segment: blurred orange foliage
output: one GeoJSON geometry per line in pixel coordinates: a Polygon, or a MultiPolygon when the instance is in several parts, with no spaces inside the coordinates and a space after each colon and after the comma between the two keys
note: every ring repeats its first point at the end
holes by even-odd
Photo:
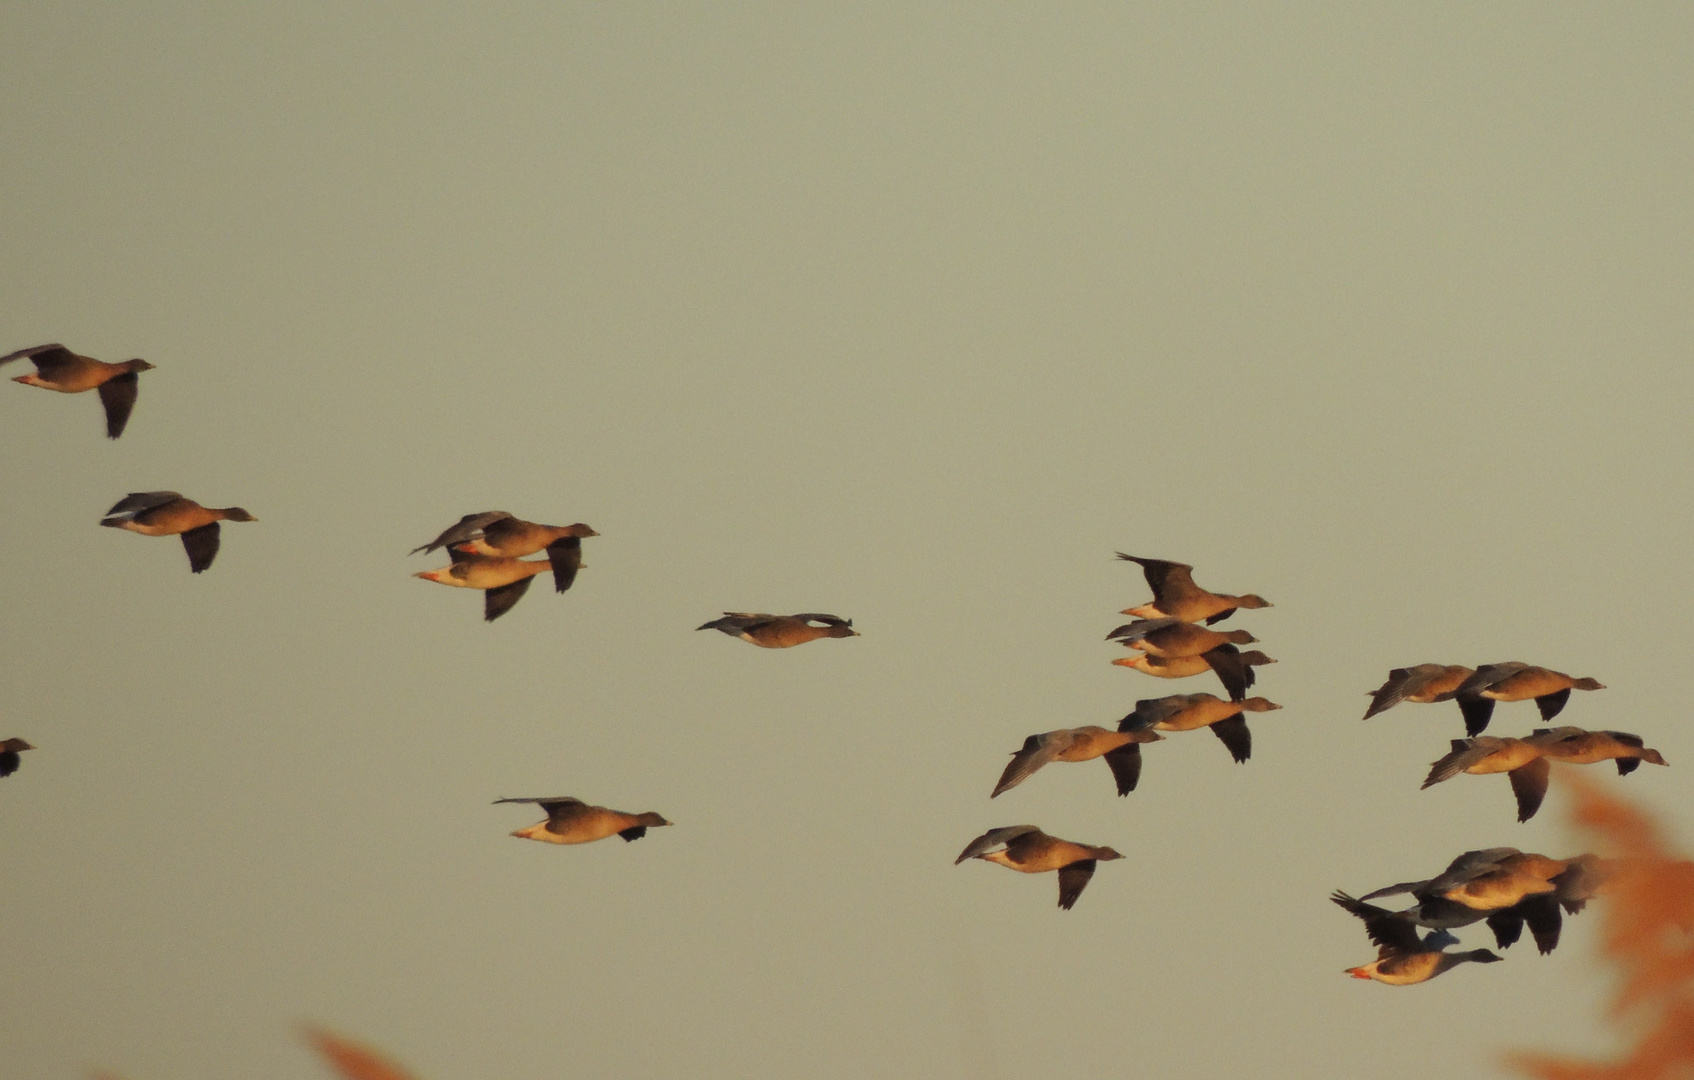
{"type": "Polygon", "coordinates": [[[1563,777],[1573,794],[1572,823],[1598,840],[1602,853],[1615,858],[1614,872],[1601,891],[1601,944],[1603,957],[1620,974],[1611,1017],[1637,1038],[1618,1061],[1598,1064],[1539,1054],[1513,1054],[1508,1063],[1520,1072],[1545,1080],[1694,1080],[1694,862],[1676,856],[1653,819],[1631,804],[1603,793],[1598,786],[1577,776],[1563,777]]]}
{"type": "Polygon", "coordinates": [[[321,1029],[306,1027],[305,1035],[337,1071],[348,1080],[414,1080],[410,1074],[366,1049],[321,1029]]]}

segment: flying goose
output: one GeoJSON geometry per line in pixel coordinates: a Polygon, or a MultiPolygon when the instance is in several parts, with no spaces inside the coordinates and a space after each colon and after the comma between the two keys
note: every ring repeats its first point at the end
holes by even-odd
{"type": "Polygon", "coordinates": [[[671,822],[654,812],[632,814],[589,805],[572,796],[497,799],[493,803],[535,803],[546,811],[548,816],[546,821],[512,832],[511,836],[560,844],[580,844],[604,839],[615,834],[627,841],[633,841],[644,836],[648,827],[670,826],[671,822]]]}
{"type": "Polygon", "coordinates": [[[139,358],[117,363],[108,363],[76,354],[59,344],[46,344],[16,351],[0,358],[0,366],[21,359],[31,359],[37,370],[35,374],[14,377],[13,381],[65,393],[78,393],[97,388],[106,414],[108,438],[115,439],[122,434],[137,398],[139,373],[155,369],[153,365],[139,358]]]}
{"type": "Polygon", "coordinates": [[[1463,962],[1496,962],[1503,959],[1486,948],[1451,954],[1442,950],[1457,940],[1443,930],[1421,938],[1414,923],[1403,916],[1354,898],[1338,890],[1331,897],[1332,901],[1365,922],[1366,931],[1371,941],[1379,946],[1379,958],[1370,964],[1344,970],[1356,979],[1373,979],[1391,985],[1408,985],[1424,982],[1463,962]]]}
{"type": "Polygon", "coordinates": [[[1589,731],[1574,727],[1533,729],[1530,740],[1540,746],[1545,758],[1570,764],[1590,764],[1614,759],[1619,776],[1633,772],[1642,761],[1662,766],[1669,765],[1658,751],[1645,747],[1642,737],[1629,733],[1614,731],[1589,731]]]}
{"type": "Polygon", "coordinates": [[[1103,757],[1111,770],[1120,797],[1136,788],[1141,768],[1140,744],[1162,740],[1163,736],[1153,732],[1114,732],[1098,726],[1086,726],[1073,729],[1063,729],[1028,736],[1020,750],[1016,750],[991,795],[991,799],[1021,783],[1043,766],[1052,761],[1081,762],[1103,757]]]}
{"type": "Polygon", "coordinates": [[[726,612],[721,618],[702,624],[696,630],[715,629],[726,634],[765,648],[787,648],[822,638],[843,638],[860,634],[852,628],[852,622],[829,614],[805,613],[783,616],[761,613],[746,613],[726,612]]]}
{"type": "Polygon", "coordinates": [[[451,565],[434,570],[417,572],[413,576],[445,585],[483,590],[485,594],[485,621],[493,621],[511,609],[526,593],[534,576],[548,570],[551,565],[550,560],[527,560],[476,555],[464,552],[455,547],[449,549],[451,565]]]}
{"type": "Polygon", "coordinates": [[[1204,621],[1210,625],[1226,618],[1238,608],[1256,609],[1273,606],[1255,593],[1236,596],[1211,593],[1195,584],[1191,575],[1193,567],[1186,564],[1133,556],[1118,552],[1119,559],[1137,563],[1142,567],[1147,583],[1155,594],[1152,602],[1125,610],[1121,613],[1143,618],[1171,617],[1191,622],[1204,621]]]}
{"type": "Polygon", "coordinates": [[[241,507],[207,508],[172,491],[129,493],[109,510],[99,524],[151,536],[180,535],[193,573],[199,574],[212,564],[220,545],[220,521],[253,522],[258,520],[241,507]]]}
{"type": "Polygon", "coordinates": [[[1283,707],[1262,697],[1226,702],[1209,693],[1192,695],[1178,695],[1137,701],[1135,710],[1121,720],[1118,727],[1119,732],[1170,731],[1189,731],[1209,727],[1229,751],[1236,763],[1246,762],[1251,755],[1251,737],[1243,712],[1262,712],[1276,710],[1283,707]]]}
{"type": "Polygon", "coordinates": [[[1563,709],[1573,689],[1598,690],[1606,688],[1592,677],[1576,678],[1560,672],[1519,662],[1508,662],[1481,666],[1453,691],[1464,716],[1468,735],[1475,735],[1485,730],[1490,720],[1495,702],[1509,702],[1534,699],[1544,721],[1551,721],[1563,709]]]}
{"type": "Polygon", "coordinates": [[[1113,848],[1080,844],[1052,837],[1031,824],[992,829],[973,840],[955,860],[955,865],[975,857],[1027,873],[1037,873],[1057,870],[1059,877],[1059,907],[1067,910],[1072,907],[1094,873],[1097,862],[1123,858],[1113,848]]]}
{"type": "Polygon", "coordinates": [[[1427,788],[1461,773],[1486,775],[1504,772],[1508,774],[1519,809],[1518,822],[1524,822],[1534,816],[1545,796],[1550,768],[1541,747],[1531,740],[1490,736],[1476,736],[1471,738],[1451,740],[1451,751],[1433,764],[1421,788],[1427,788]]]}
{"type": "Polygon", "coordinates": [[[1372,701],[1363,719],[1368,719],[1404,701],[1430,703],[1448,700],[1455,696],[1459,686],[1474,673],[1472,668],[1456,665],[1421,664],[1411,667],[1391,670],[1387,680],[1380,688],[1371,693],[1372,701]]]}
{"type": "Polygon", "coordinates": [[[1246,630],[1224,632],[1212,631],[1193,623],[1170,617],[1138,621],[1120,626],[1107,635],[1107,640],[1115,640],[1127,647],[1155,656],[1171,659],[1202,655],[1224,644],[1241,645],[1255,643],[1259,640],[1246,630]]]}
{"type": "Polygon", "coordinates": [[[1257,650],[1242,653],[1234,644],[1224,644],[1202,655],[1172,659],[1142,654],[1119,658],[1112,661],[1114,665],[1129,667],[1162,678],[1180,678],[1199,674],[1209,669],[1215,672],[1232,700],[1243,700],[1255,681],[1253,666],[1275,663],[1274,659],[1257,650]]]}
{"type": "Polygon", "coordinates": [[[412,554],[450,547],[462,552],[493,557],[520,558],[546,549],[554,575],[556,591],[563,592],[570,588],[578,571],[583,567],[581,560],[581,539],[600,535],[588,525],[580,523],[567,526],[551,526],[520,520],[504,510],[467,515],[429,543],[413,550],[412,554]]]}
{"type": "Polygon", "coordinates": [[[0,777],[7,777],[18,770],[20,763],[20,752],[36,749],[23,738],[11,737],[0,742],[0,777]]]}

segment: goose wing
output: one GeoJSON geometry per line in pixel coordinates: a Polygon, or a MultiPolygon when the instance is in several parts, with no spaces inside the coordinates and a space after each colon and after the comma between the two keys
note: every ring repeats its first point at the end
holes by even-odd
{"type": "Polygon", "coordinates": [[[1055,731],[1042,734],[1033,734],[1027,737],[1022,747],[1016,751],[991,794],[992,798],[1019,784],[1052,760],[1075,741],[1070,731],[1055,731]]]}
{"type": "Polygon", "coordinates": [[[181,533],[181,540],[190,562],[192,573],[199,573],[207,569],[212,563],[220,547],[221,533],[219,523],[215,521],[181,533]]]}
{"type": "Polygon", "coordinates": [[[454,545],[476,539],[485,527],[497,521],[513,517],[510,513],[502,511],[493,511],[466,515],[457,523],[445,530],[434,540],[425,545],[412,549],[411,554],[433,551],[441,547],[454,545]]]}
{"type": "Polygon", "coordinates": [[[1019,825],[992,829],[970,842],[955,861],[955,865],[998,849],[1005,847],[1018,838],[1040,831],[1039,827],[1032,825],[1019,825]]]}
{"type": "Polygon", "coordinates": [[[546,548],[555,582],[556,592],[563,593],[569,589],[582,565],[581,539],[574,537],[568,537],[555,541],[546,548]]]}
{"type": "Polygon", "coordinates": [[[534,577],[527,577],[496,588],[485,590],[485,621],[493,621],[511,609],[525,595],[534,577]]]}
{"type": "Polygon", "coordinates": [[[116,439],[123,433],[137,399],[139,382],[137,373],[132,371],[113,378],[97,387],[106,416],[108,438],[116,439]]]}
{"type": "Polygon", "coordinates": [[[1070,910],[1093,875],[1097,864],[1095,859],[1084,859],[1064,866],[1058,871],[1059,887],[1059,896],[1058,905],[1061,909],[1070,910]]]}

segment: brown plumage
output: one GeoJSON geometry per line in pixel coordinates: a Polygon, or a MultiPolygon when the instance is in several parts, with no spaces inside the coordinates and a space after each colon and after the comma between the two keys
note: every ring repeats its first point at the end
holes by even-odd
{"type": "Polygon", "coordinates": [[[581,560],[581,539],[601,535],[588,525],[580,523],[567,526],[551,526],[520,520],[504,510],[466,515],[428,544],[413,549],[413,554],[449,547],[460,552],[498,558],[520,558],[546,550],[554,576],[556,592],[563,592],[570,588],[578,571],[584,566],[581,560]]]}
{"type": "Polygon", "coordinates": [[[1254,666],[1277,663],[1258,649],[1243,653],[1232,644],[1224,644],[1203,655],[1171,659],[1142,654],[1119,658],[1112,661],[1114,665],[1129,667],[1160,678],[1180,678],[1195,675],[1210,670],[1216,674],[1232,700],[1244,700],[1247,690],[1255,684],[1254,666]]]}
{"type": "Polygon", "coordinates": [[[511,609],[526,593],[534,576],[551,568],[550,560],[526,560],[475,555],[452,548],[448,551],[453,562],[448,566],[428,571],[417,572],[413,576],[449,586],[477,589],[485,592],[485,621],[493,621],[511,609]]]}
{"type": "Polygon", "coordinates": [[[1073,843],[1045,834],[1035,825],[1021,825],[990,830],[972,841],[955,861],[955,866],[971,858],[979,858],[1027,873],[1058,871],[1060,891],[1059,906],[1067,910],[1072,907],[1092,876],[1097,862],[1123,858],[1113,848],[1073,843]]]}
{"type": "Polygon", "coordinates": [[[1243,713],[1279,710],[1282,706],[1260,696],[1240,701],[1225,701],[1207,693],[1191,695],[1177,695],[1138,701],[1135,710],[1119,722],[1119,732],[1140,732],[1152,730],[1178,732],[1209,727],[1229,751],[1237,763],[1245,762],[1251,756],[1251,736],[1243,713]]]}
{"type": "Polygon", "coordinates": [[[991,795],[991,799],[1019,784],[1050,761],[1081,762],[1103,757],[1111,769],[1119,796],[1125,795],[1136,787],[1141,769],[1140,744],[1160,740],[1164,737],[1154,732],[1115,732],[1097,725],[1071,729],[1062,729],[1028,736],[1020,750],[1016,750],[991,795]]]}
{"type": "Polygon", "coordinates": [[[645,835],[647,828],[672,825],[669,821],[653,811],[633,814],[590,805],[574,797],[562,796],[558,797],[498,798],[495,803],[536,803],[548,813],[548,820],[513,832],[512,836],[559,844],[577,844],[591,842],[618,835],[627,841],[633,841],[645,835]]]}
{"type": "Polygon", "coordinates": [[[1550,721],[1563,709],[1573,689],[1598,690],[1606,688],[1591,677],[1576,678],[1561,672],[1520,662],[1507,662],[1479,667],[1453,693],[1464,715],[1468,735],[1475,735],[1486,729],[1496,702],[1535,700],[1543,720],[1550,721]]]}
{"type": "Polygon", "coordinates": [[[1196,585],[1191,576],[1193,567],[1186,564],[1132,556],[1119,552],[1117,558],[1140,564],[1149,587],[1154,591],[1154,601],[1125,610],[1121,613],[1147,619],[1169,617],[1191,622],[1205,621],[1209,624],[1226,618],[1239,608],[1253,609],[1271,607],[1270,603],[1256,594],[1233,595],[1212,593],[1196,585]]]}
{"type": "Polygon", "coordinates": [[[1378,959],[1370,964],[1347,969],[1346,973],[1358,979],[1372,979],[1391,985],[1408,985],[1425,982],[1463,962],[1497,962],[1503,958],[1485,949],[1459,953],[1442,952],[1442,935],[1419,936],[1416,925],[1403,915],[1369,904],[1338,891],[1331,895],[1332,902],[1364,921],[1369,939],[1380,947],[1378,959]]]}
{"type": "Polygon", "coordinates": [[[788,648],[822,638],[841,638],[860,635],[852,627],[852,622],[830,614],[808,613],[782,616],[760,613],[744,613],[726,612],[721,618],[702,624],[696,630],[715,629],[726,634],[765,648],[788,648]]]}
{"type": "Polygon", "coordinates": [[[139,373],[155,369],[153,365],[139,358],[117,363],[109,363],[73,353],[62,345],[54,343],[22,349],[0,358],[0,366],[21,359],[31,359],[37,370],[35,374],[14,377],[13,381],[65,393],[78,393],[93,389],[99,391],[106,416],[108,437],[115,440],[122,434],[137,398],[139,373]]]}
{"type": "Polygon", "coordinates": [[[1226,644],[1241,645],[1255,643],[1258,639],[1245,629],[1226,632],[1212,631],[1194,623],[1169,618],[1138,621],[1120,626],[1107,635],[1107,640],[1115,640],[1127,647],[1168,659],[1202,655],[1226,644]]]}
{"type": "Polygon", "coordinates": [[[1391,670],[1385,683],[1370,695],[1373,701],[1362,719],[1368,719],[1402,702],[1429,703],[1448,700],[1455,696],[1459,686],[1474,673],[1472,668],[1458,665],[1420,664],[1412,667],[1391,670]]]}
{"type": "Polygon", "coordinates": [[[108,511],[100,524],[149,536],[180,535],[193,572],[200,573],[211,565],[220,547],[220,521],[253,522],[259,520],[240,507],[218,508],[205,507],[174,492],[129,493],[108,511]]]}

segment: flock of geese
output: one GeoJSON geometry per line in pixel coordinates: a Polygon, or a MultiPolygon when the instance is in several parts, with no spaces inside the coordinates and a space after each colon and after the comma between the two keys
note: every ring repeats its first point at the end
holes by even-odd
{"type": "MultiPolygon", "coordinates": [[[[1165,680],[1214,673],[1228,698],[1202,693],[1144,699],[1113,728],[1087,726],[1028,735],[988,796],[996,799],[1050,763],[1106,760],[1119,797],[1136,789],[1142,766],[1141,747],[1173,733],[1210,728],[1237,763],[1248,761],[1253,743],[1245,715],[1282,708],[1264,697],[1248,697],[1258,667],[1276,662],[1262,652],[1239,648],[1258,641],[1249,631],[1210,629],[1236,612],[1273,606],[1257,594],[1215,594],[1195,584],[1188,564],[1121,554],[1117,558],[1139,564],[1154,597],[1121,613],[1135,618],[1106,636],[1131,651],[1112,662],[1165,680]]],[[[1500,961],[1488,948],[1453,953],[1454,929],[1485,921],[1501,949],[1513,944],[1527,925],[1542,954],[1556,946],[1564,915],[1579,912],[1615,872],[1615,865],[1588,853],[1563,860],[1503,847],[1462,853],[1434,878],[1388,886],[1357,898],[1337,890],[1330,899],[1363,922],[1379,958],[1346,973],[1398,986],[1423,982],[1460,963],[1500,961]],[[1367,901],[1408,893],[1417,903],[1396,912],[1367,901]]],[[[1431,768],[1423,788],[1459,775],[1508,774],[1522,823],[1533,817],[1544,797],[1552,761],[1586,765],[1611,759],[1625,776],[1644,762],[1667,763],[1636,734],[1564,726],[1535,728],[1525,737],[1483,736],[1498,702],[1536,701],[1542,722],[1552,722],[1576,690],[1603,690],[1599,682],[1514,661],[1477,667],[1425,664],[1394,670],[1372,697],[1365,720],[1403,703],[1457,702],[1467,731],[1431,768]]],[[[443,585],[483,591],[485,621],[497,620],[521,599],[536,576],[551,571],[557,593],[568,591],[582,567],[582,540],[600,535],[586,524],[554,526],[525,521],[503,510],[468,514],[412,553],[446,550],[450,565],[413,575],[443,585]]],[[[1057,872],[1060,909],[1072,908],[1100,862],[1124,858],[1114,848],[1067,841],[1028,824],[992,828],[968,843],[954,865],[978,858],[1026,873],[1057,872]]],[[[120,437],[136,404],[139,374],[154,368],[141,358],[107,364],[50,343],[0,356],[0,366],[28,358],[37,370],[13,381],[65,393],[99,391],[109,439],[120,437]]],[[[258,520],[241,507],[211,508],[172,491],[129,493],[109,510],[99,524],[151,536],[180,536],[194,574],[210,568],[220,545],[220,523],[258,520]]],[[[568,846],[619,836],[630,842],[670,822],[656,812],[627,813],[564,796],[495,799],[496,803],[538,804],[548,818],[510,835],[568,846]]],[[[820,639],[858,636],[850,620],[833,615],[728,612],[701,625],[764,648],[789,648],[820,639]]],[[[0,778],[13,774],[31,743],[15,737],[0,741],[0,778]]]]}

